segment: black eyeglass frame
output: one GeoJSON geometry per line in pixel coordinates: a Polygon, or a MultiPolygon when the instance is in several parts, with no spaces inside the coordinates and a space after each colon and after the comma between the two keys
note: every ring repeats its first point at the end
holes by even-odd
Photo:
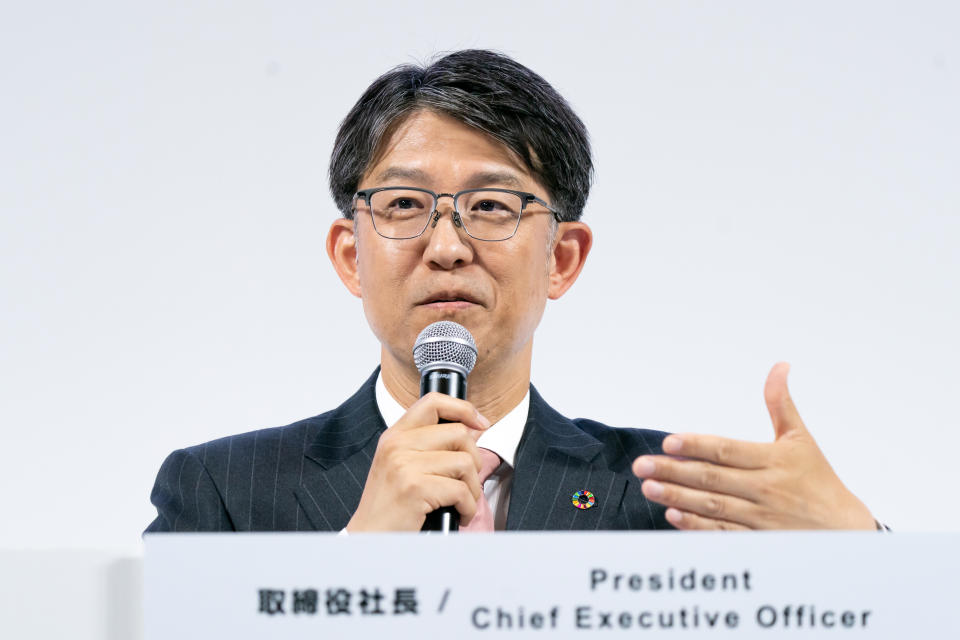
{"type": "Polygon", "coordinates": [[[401,240],[419,238],[431,223],[435,226],[441,216],[438,209],[439,199],[443,197],[449,197],[453,199],[453,208],[452,215],[454,223],[457,227],[462,228],[467,235],[476,240],[484,242],[498,242],[508,240],[515,235],[524,212],[528,204],[537,203],[546,208],[554,217],[557,222],[562,222],[561,213],[533,193],[501,188],[477,188],[464,190],[453,193],[438,193],[423,188],[398,185],[365,189],[356,192],[354,200],[362,197],[370,213],[374,229],[383,238],[401,240]],[[458,198],[464,194],[489,191],[506,193],[516,195],[521,199],[521,207],[515,228],[509,236],[496,240],[480,238],[472,235],[463,223],[458,210],[458,198]],[[426,193],[433,197],[432,212],[428,215],[423,228],[416,235],[397,238],[385,235],[377,229],[370,200],[375,193],[398,189],[426,193]]]}

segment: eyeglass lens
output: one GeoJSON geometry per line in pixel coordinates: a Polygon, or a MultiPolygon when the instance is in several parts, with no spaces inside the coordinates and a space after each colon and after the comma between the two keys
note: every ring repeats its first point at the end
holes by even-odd
{"type": "MultiPolygon", "coordinates": [[[[523,199],[515,194],[497,191],[476,191],[463,193],[458,196],[456,207],[465,230],[472,237],[483,240],[501,240],[509,238],[515,233],[523,206],[523,199]]],[[[415,190],[401,189],[390,189],[373,193],[370,198],[370,207],[375,228],[380,235],[396,239],[412,238],[421,234],[427,226],[437,205],[431,194],[415,190]]]]}

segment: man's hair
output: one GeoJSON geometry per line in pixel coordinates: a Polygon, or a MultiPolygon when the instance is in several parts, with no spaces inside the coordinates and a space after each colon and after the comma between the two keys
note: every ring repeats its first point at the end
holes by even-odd
{"type": "Polygon", "coordinates": [[[593,169],[589,141],[585,126],[563,97],[540,76],[507,56],[489,50],[462,50],[444,56],[425,66],[409,64],[396,67],[373,82],[342,122],[332,152],[329,173],[330,189],[337,206],[346,218],[353,218],[352,202],[361,178],[397,126],[415,112],[427,110],[450,116],[497,139],[521,158],[533,176],[546,187],[551,203],[564,221],[579,220],[591,186],[593,169]]]}

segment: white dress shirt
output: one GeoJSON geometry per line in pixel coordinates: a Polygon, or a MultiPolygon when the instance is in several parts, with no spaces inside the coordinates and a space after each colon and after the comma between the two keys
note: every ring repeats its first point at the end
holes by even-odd
{"type": "MultiPolygon", "coordinates": [[[[484,484],[483,490],[494,516],[494,529],[500,531],[506,529],[506,520],[510,497],[517,449],[527,420],[529,409],[529,389],[522,400],[502,418],[487,429],[480,437],[477,444],[496,453],[502,460],[501,464],[490,476],[484,484]]],[[[388,428],[397,422],[406,411],[393,397],[386,388],[381,374],[376,381],[376,401],[380,412],[388,428]]]]}

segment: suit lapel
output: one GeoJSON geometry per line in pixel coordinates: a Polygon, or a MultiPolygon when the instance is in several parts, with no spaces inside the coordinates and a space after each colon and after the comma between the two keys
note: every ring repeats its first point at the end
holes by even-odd
{"type": "Polygon", "coordinates": [[[356,393],[331,413],[326,422],[321,425],[306,449],[301,484],[293,491],[314,530],[337,531],[342,529],[356,510],[380,435],[386,428],[376,403],[375,384],[379,371],[379,367],[356,393]]]}
{"type": "MultiPolygon", "coordinates": [[[[625,528],[620,524],[628,474],[613,472],[602,454],[603,443],[554,410],[531,385],[530,408],[518,451],[506,526],[507,530],[589,530],[625,528]],[[581,510],[573,505],[573,494],[582,490],[591,491],[596,501],[593,507],[581,510]]],[[[386,428],[376,403],[375,386],[379,367],[357,392],[329,415],[318,427],[306,449],[301,484],[293,490],[308,521],[299,527],[323,531],[340,531],[356,510],[380,435],[386,428]]]]}
{"type": "Polygon", "coordinates": [[[601,442],[552,409],[531,385],[530,408],[517,458],[506,528],[510,530],[540,529],[557,530],[610,528],[610,524],[617,516],[626,486],[626,478],[610,470],[600,453],[604,446],[601,442]],[[573,495],[582,489],[594,494],[595,503],[591,508],[581,509],[573,505],[573,495]]]}

